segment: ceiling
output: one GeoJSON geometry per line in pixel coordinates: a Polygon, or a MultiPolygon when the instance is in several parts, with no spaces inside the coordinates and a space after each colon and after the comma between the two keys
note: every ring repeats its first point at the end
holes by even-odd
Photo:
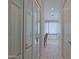
{"type": "Polygon", "coordinates": [[[60,16],[61,3],[61,1],[59,0],[45,0],[45,20],[59,20],[60,16]],[[54,9],[52,12],[51,8],[55,8],[54,9]],[[51,16],[51,13],[53,13],[53,16],[51,16]]]}

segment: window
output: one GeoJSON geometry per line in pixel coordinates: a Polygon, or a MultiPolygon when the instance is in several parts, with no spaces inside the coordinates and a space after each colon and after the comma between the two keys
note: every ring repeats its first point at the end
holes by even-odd
{"type": "Polygon", "coordinates": [[[58,23],[51,23],[53,22],[49,23],[49,33],[57,33],[58,32],[57,27],[58,27],[58,23]]]}
{"type": "Polygon", "coordinates": [[[51,34],[58,33],[59,29],[58,26],[59,28],[59,23],[57,22],[46,22],[45,25],[45,33],[50,33],[51,34]]]}
{"type": "Polygon", "coordinates": [[[48,23],[45,23],[45,33],[48,33],[49,32],[48,27],[48,23]]]}

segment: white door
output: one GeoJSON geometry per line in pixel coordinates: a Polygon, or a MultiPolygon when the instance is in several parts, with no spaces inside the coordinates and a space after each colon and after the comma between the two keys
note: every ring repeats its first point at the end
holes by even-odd
{"type": "Polygon", "coordinates": [[[70,9],[67,9],[67,7],[64,11],[64,55],[65,59],[71,59],[71,14],[70,11],[71,13],[70,9]]]}
{"type": "Polygon", "coordinates": [[[24,0],[9,0],[9,14],[8,27],[9,25],[8,30],[8,58],[11,59],[22,59],[20,57],[22,56],[21,51],[21,21],[23,20],[22,17],[22,13],[23,15],[22,10],[22,1],[24,0]]]}
{"type": "Polygon", "coordinates": [[[33,33],[32,34],[33,30],[32,29],[33,25],[31,24],[33,24],[32,11],[32,0],[24,0],[24,59],[32,59],[33,50],[32,52],[33,48],[32,50],[33,42],[32,40],[34,39],[32,39],[33,33]]]}

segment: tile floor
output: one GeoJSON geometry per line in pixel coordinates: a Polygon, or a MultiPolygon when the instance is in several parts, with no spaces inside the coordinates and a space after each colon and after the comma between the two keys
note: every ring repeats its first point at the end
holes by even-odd
{"type": "Polygon", "coordinates": [[[59,58],[59,51],[58,47],[59,43],[58,45],[58,40],[53,40],[55,39],[51,40],[49,38],[47,45],[46,49],[45,47],[42,55],[42,58],[40,59],[62,59],[64,58],[59,58]]]}

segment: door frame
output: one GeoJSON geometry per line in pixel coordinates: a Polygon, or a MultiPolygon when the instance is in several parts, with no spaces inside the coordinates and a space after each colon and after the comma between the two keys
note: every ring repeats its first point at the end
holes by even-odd
{"type": "MultiPolygon", "coordinates": [[[[40,4],[38,0],[32,0],[32,16],[33,20],[34,20],[33,16],[34,18],[33,14],[34,16],[34,10],[35,4],[37,6],[39,10],[39,15],[40,19],[39,23],[40,21],[40,28],[41,28],[41,8],[40,4]]],[[[40,49],[41,45],[41,34],[40,35],[40,42],[39,40],[40,43],[39,44],[40,46],[39,49],[41,53],[41,47],[40,49]]],[[[38,57],[40,58],[38,59],[40,59],[41,54],[40,52],[38,57]]],[[[33,43],[34,46],[34,40],[32,41],[33,43]]],[[[41,29],[40,29],[40,33],[41,33],[41,29]]],[[[33,45],[32,48],[33,49],[34,49],[33,45]]],[[[33,26],[32,25],[32,27],[33,27],[33,26]]],[[[33,37],[32,36],[32,38],[33,38],[33,37]]]]}

